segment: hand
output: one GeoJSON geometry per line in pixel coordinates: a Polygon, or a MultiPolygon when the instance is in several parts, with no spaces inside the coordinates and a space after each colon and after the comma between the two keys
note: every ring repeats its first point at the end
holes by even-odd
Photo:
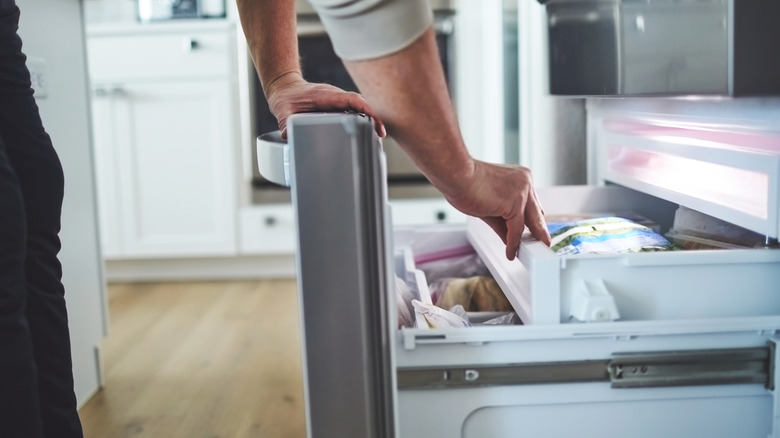
{"type": "Polygon", "coordinates": [[[526,225],[532,235],[549,246],[551,239],[544,217],[544,213],[532,185],[531,171],[525,167],[493,164],[474,160],[474,171],[469,181],[465,181],[460,192],[444,195],[452,205],[462,212],[482,219],[498,234],[506,245],[506,256],[510,261],[515,258],[519,250],[521,238],[526,225]]]}
{"type": "Polygon", "coordinates": [[[387,135],[384,125],[373,110],[361,95],[353,92],[347,92],[331,85],[310,83],[306,81],[296,72],[292,72],[271,83],[266,92],[271,112],[277,118],[282,138],[287,138],[287,119],[291,114],[311,112],[345,111],[365,114],[370,117],[377,135],[382,139],[387,135]]]}

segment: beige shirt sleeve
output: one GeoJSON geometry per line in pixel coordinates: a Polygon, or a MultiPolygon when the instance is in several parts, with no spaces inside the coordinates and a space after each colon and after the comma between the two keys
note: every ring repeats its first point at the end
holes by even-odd
{"type": "Polygon", "coordinates": [[[376,58],[391,54],[405,48],[418,38],[433,23],[433,15],[428,0],[309,0],[317,12],[331,39],[336,53],[344,60],[359,60],[376,58]]]}

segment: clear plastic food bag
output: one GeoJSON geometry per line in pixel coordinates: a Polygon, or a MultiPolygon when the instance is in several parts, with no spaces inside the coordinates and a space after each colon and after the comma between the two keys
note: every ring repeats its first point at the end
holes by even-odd
{"type": "Polygon", "coordinates": [[[454,328],[467,327],[471,326],[470,322],[462,317],[454,313],[431,304],[423,303],[416,299],[411,301],[415,310],[415,311],[423,316],[431,328],[454,328]]]}

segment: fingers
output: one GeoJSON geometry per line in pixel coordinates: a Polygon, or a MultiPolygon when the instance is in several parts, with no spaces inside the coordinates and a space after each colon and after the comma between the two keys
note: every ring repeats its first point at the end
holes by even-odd
{"type": "Polygon", "coordinates": [[[287,138],[287,117],[283,117],[278,120],[279,127],[281,136],[282,139],[286,140],[287,138]]]}
{"type": "Polygon", "coordinates": [[[507,234],[507,226],[506,222],[503,218],[499,217],[483,217],[482,220],[493,229],[494,232],[501,238],[503,243],[506,244],[507,242],[506,238],[507,234]]]}
{"type": "Polygon", "coordinates": [[[543,209],[537,198],[535,191],[531,189],[531,195],[526,203],[525,214],[525,224],[533,236],[548,246],[551,244],[551,237],[545,221],[543,209]]]}
{"type": "Polygon", "coordinates": [[[335,94],[323,96],[323,98],[334,99],[330,100],[317,102],[319,107],[323,109],[342,110],[365,114],[371,118],[373,127],[378,136],[383,139],[386,135],[386,129],[381,119],[364,98],[360,94],[352,92],[344,92],[339,89],[330,90],[335,94]]]}
{"type": "Polygon", "coordinates": [[[290,115],[298,113],[345,111],[364,114],[371,118],[373,129],[381,139],[386,136],[386,128],[380,117],[360,94],[352,92],[347,92],[331,85],[325,84],[318,84],[295,82],[287,89],[277,89],[272,105],[272,113],[277,117],[283,138],[286,138],[286,120],[290,115]]]}

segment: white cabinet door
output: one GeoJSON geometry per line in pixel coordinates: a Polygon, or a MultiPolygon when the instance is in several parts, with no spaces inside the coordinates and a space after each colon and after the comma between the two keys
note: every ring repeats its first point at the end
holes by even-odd
{"type": "MultiPolygon", "coordinates": [[[[128,258],[231,255],[236,253],[234,180],[232,159],[234,146],[230,83],[225,79],[181,82],[129,83],[115,89],[111,100],[114,120],[112,138],[116,156],[114,178],[118,186],[116,201],[106,200],[105,204],[118,203],[118,217],[111,217],[111,212],[106,211],[107,227],[116,226],[120,231],[121,255],[128,258]]],[[[112,196],[110,182],[101,198],[112,196]]],[[[116,230],[106,230],[105,236],[112,236],[116,230]]]]}
{"type": "Polygon", "coordinates": [[[101,247],[103,257],[111,259],[121,256],[121,241],[119,231],[122,227],[118,201],[119,197],[119,187],[116,179],[117,157],[117,150],[115,146],[115,128],[114,93],[110,87],[98,86],[93,90],[92,111],[93,154],[96,165],[95,170],[97,201],[97,207],[101,247]]]}

